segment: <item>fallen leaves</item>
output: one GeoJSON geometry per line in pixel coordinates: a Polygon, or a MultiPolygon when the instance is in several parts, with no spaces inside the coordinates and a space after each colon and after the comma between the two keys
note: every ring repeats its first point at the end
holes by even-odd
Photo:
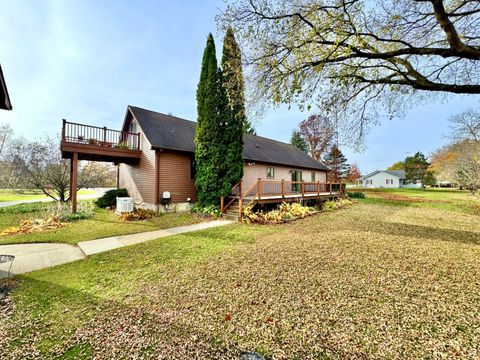
{"type": "Polygon", "coordinates": [[[66,223],[62,222],[59,217],[55,216],[49,216],[45,218],[33,219],[21,220],[18,226],[9,227],[0,232],[0,236],[4,236],[18,234],[24,234],[43,231],[47,230],[56,229],[66,226],[66,223]]]}

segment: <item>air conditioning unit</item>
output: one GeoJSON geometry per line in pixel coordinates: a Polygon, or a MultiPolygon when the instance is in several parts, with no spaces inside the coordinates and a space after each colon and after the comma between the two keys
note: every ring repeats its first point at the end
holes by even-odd
{"type": "Polygon", "coordinates": [[[116,200],[116,213],[120,213],[119,214],[128,212],[132,212],[134,209],[134,202],[133,198],[129,197],[117,197],[116,200]]]}

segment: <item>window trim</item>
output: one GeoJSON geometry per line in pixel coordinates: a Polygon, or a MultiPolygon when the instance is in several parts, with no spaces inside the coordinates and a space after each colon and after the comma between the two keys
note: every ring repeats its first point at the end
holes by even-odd
{"type": "Polygon", "coordinates": [[[311,182],[316,182],[316,173],[317,172],[313,171],[311,173],[311,182]]]}
{"type": "Polygon", "coordinates": [[[267,166],[266,169],[266,179],[275,179],[275,167],[273,167],[267,166]],[[271,176],[269,176],[270,172],[269,170],[271,170],[271,176]]]}

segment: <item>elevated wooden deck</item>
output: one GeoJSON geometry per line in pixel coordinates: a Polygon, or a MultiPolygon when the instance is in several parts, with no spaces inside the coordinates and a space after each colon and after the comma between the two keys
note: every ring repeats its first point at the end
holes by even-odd
{"type": "Polygon", "coordinates": [[[265,180],[260,178],[244,192],[242,181],[237,184],[233,187],[229,196],[221,199],[221,213],[237,213],[239,219],[241,218],[243,209],[253,203],[258,204],[289,202],[308,200],[317,200],[321,201],[339,197],[343,195],[344,191],[344,185],[339,183],[330,183],[312,182],[298,181],[300,182],[281,180],[265,180]]]}
{"type": "Polygon", "coordinates": [[[70,197],[72,205],[72,211],[76,213],[77,205],[78,161],[83,160],[120,163],[133,163],[138,162],[141,156],[140,137],[140,133],[132,133],[109,129],[105,127],[99,127],[69,122],[63,120],[61,143],[60,145],[63,158],[70,159],[70,197]]]}
{"type": "Polygon", "coordinates": [[[109,129],[105,127],[98,127],[74,123],[63,120],[61,144],[62,158],[72,159],[74,153],[77,153],[78,160],[86,160],[119,163],[132,163],[138,161],[141,155],[140,144],[140,134],[109,129]]]}

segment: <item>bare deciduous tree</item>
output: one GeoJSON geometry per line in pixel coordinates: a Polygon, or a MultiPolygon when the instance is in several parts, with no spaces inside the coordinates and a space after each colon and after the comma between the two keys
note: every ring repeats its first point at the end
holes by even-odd
{"type": "MultiPolygon", "coordinates": [[[[69,200],[70,165],[69,161],[61,158],[58,140],[47,137],[47,138],[31,142],[22,141],[18,141],[10,151],[9,160],[16,177],[21,179],[21,187],[39,189],[46,195],[56,200],[64,202],[69,200]]],[[[78,177],[77,190],[84,188],[103,186],[112,176],[112,172],[108,167],[103,164],[92,162],[85,162],[80,164],[78,172],[78,177]]]]}
{"type": "Polygon", "coordinates": [[[476,110],[470,108],[458,114],[449,119],[450,125],[451,135],[452,141],[461,141],[466,140],[471,141],[480,142],[480,113],[476,110]]]}
{"type": "Polygon", "coordinates": [[[274,103],[298,104],[302,107],[318,106],[324,109],[342,113],[342,119],[348,122],[347,128],[361,138],[371,122],[376,121],[383,115],[393,116],[403,113],[412,103],[433,94],[480,94],[480,2],[469,0],[380,0],[373,2],[366,0],[300,0],[296,1],[240,0],[231,2],[218,18],[220,27],[233,26],[240,41],[245,59],[250,71],[249,77],[256,98],[265,99],[274,103]]]}

